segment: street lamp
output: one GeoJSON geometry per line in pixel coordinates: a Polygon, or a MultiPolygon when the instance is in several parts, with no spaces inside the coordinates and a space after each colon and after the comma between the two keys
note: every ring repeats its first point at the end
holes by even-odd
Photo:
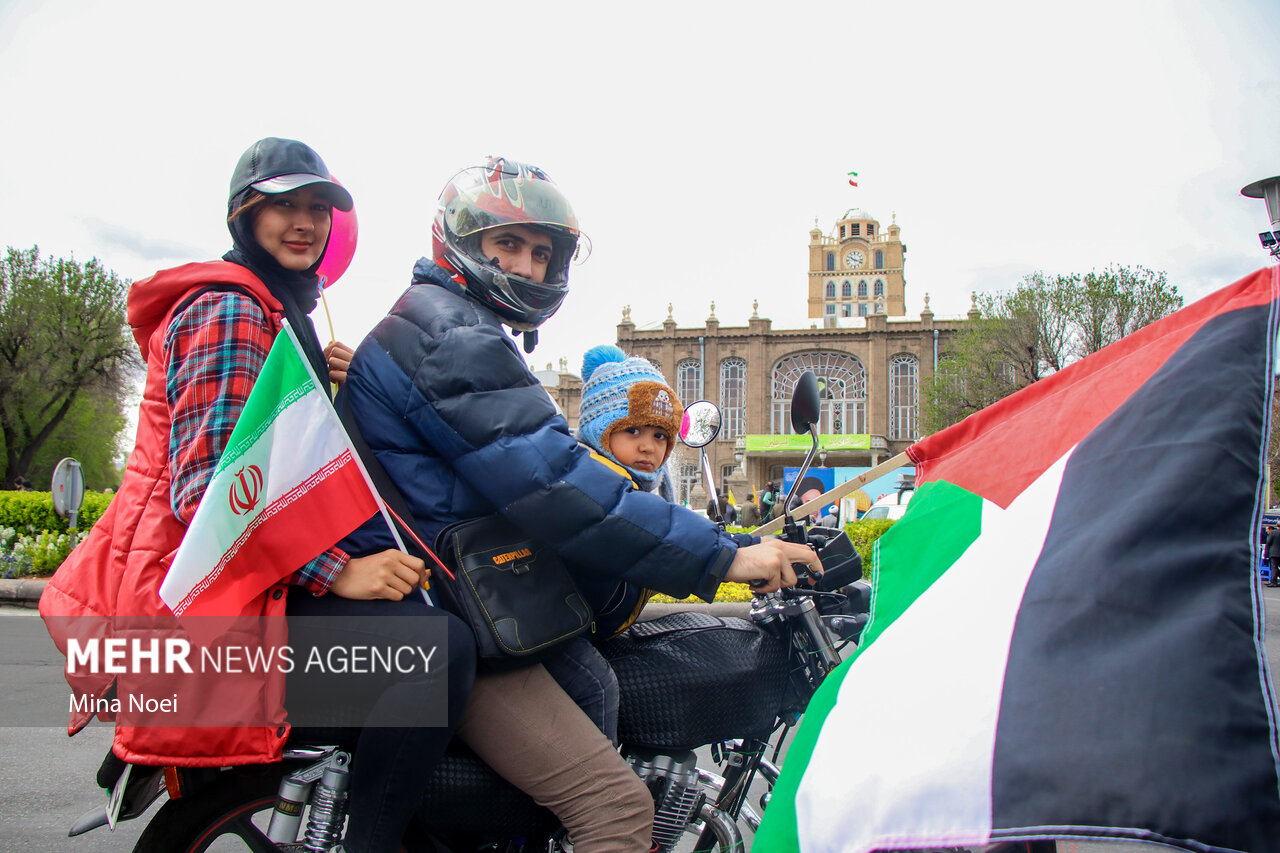
{"type": "Polygon", "coordinates": [[[1256,181],[1242,188],[1240,194],[1252,198],[1264,198],[1272,230],[1260,232],[1259,237],[1261,244],[1275,258],[1280,259],[1280,176],[1273,177],[1256,181]]]}

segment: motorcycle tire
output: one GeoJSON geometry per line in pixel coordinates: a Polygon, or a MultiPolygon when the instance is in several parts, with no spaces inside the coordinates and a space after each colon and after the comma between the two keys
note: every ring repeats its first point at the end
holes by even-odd
{"type": "Polygon", "coordinates": [[[236,838],[250,851],[269,851],[279,849],[265,838],[265,819],[260,829],[251,819],[273,808],[280,780],[286,769],[277,765],[276,772],[245,774],[229,771],[191,797],[167,801],[155,814],[135,844],[134,853],[202,853],[219,839],[236,838]]]}

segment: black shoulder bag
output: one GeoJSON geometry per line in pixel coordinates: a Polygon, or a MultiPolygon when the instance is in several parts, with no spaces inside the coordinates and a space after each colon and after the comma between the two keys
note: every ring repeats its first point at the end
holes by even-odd
{"type": "Polygon", "coordinates": [[[432,589],[439,604],[468,624],[475,636],[480,663],[491,669],[509,669],[533,663],[566,641],[588,631],[594,615],[563,562],[556,553],[498,514],[456,522],[442,529],[436,538],[434,553],[419,536],[405,500],[363,438],[350,413],[345,394],[340,394],[337,408],[341,418],[370,475],[398,524],[409,534],[410,549],[446,571],[432,574],[432,589]]]}

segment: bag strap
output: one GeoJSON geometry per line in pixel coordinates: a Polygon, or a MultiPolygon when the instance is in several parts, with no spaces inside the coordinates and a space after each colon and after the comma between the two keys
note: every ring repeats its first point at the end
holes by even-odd
{"type": "Polygon", "coordinates": [[[354,447],[359,454],[376,489],[382,498],[395,522],[408,534],[411,541],[421,549],[420,558],[428,557],[453,581],[456,576],[425,542],[418,532],[413,522],[413,516],[403,496],[365,440],[351,412],[347,395],[340,392],[335,401],[335,407],[342,423],[354,447]]]}

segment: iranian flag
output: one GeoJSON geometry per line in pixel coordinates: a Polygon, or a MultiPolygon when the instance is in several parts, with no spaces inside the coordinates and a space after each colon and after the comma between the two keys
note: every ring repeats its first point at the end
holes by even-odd
{"type": "Polygon", "coordinates": [[[368,477],[334,409],[286,321],[274,343],[158,594],[177,617],[209,616],[198,621],[205,633],[224,616],[229,622],[249,601],[335,544],[381,508],[368,477]]]}
{"type": "Polygon", "coordinates": [[[1195,851],[1280,852],[1280,785],[1275,698],[1264,656],[1258,560],[1280,279],[1274,267],[1252,275],[911,447],[919,487],[905,517],[880,540],[875,567],[873,615],[856,655],[827,679],[811,702],[755,841],[754,851],[853,851],[981,844],[1001,839],[1118,838],[1151,841],[1195,851]]]}

